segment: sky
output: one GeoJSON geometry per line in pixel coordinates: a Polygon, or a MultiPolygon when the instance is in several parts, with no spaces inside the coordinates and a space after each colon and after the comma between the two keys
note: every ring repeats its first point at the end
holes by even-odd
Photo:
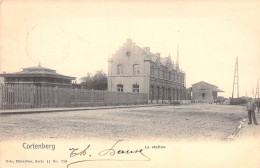
{"type": "Polygon", "coordinates": [[[107,61],[129,37],[140,47],[150,47],[152,53],[161,53],[161,57],[171,55],[172,60],[176,61],[177,45],[179,43],[179,61],[180,67],[186,74],[186,88],[193,84],[202,81],[215,85],[226,92],[218,94],[225,97],[231,97],[233,84],[236,57],[238,57],[239,89],[239,96],[251,96],[256,89],[257,80],[260,79],[260,1],[227,1],[201,0],[196,2],[191,0],[183,1],[111,1],[55,0],[51,1],[35,0],[20,1],[16,0],[2,0],[0,8],[0,74],[4,71],[8,73],[17,72],[23,68],[41,65],[45,67],[57,70],[57,73],[77,77],[78,81],[89,72],[93,74],[98,70],[102,70],[107,73],[108,65],[107,61]]]}

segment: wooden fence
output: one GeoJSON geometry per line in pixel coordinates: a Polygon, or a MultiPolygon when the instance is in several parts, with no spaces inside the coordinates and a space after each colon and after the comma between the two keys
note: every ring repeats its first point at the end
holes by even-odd
{"type": "Polygon", "coordinates": [[[148,101],[148,95],[143,93],[136,93],[114,92],[103,91],[80,89],[65,88],[49,87],[38,87],[30,85],[22,85],[24,84],[16,85],[12,85],[0,84],[0,109],[11,109],[34,108],[59,107],[74,107],[97,106],[122,105],[139,104],[146,104],[148,101]]]}

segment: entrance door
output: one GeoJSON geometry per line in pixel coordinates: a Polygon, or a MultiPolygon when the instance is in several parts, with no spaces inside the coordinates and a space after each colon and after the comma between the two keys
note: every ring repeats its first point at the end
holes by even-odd
{"type": "Polygon", "coordinates": [[[205,100],[205,93],[202,93],[202,99],[205,100]]]}

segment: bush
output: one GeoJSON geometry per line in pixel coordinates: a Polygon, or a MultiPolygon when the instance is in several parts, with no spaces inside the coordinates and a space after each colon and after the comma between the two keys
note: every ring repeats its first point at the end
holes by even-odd
{"type": "Polygon", "coordinates": [[[256,100],[256,105],[259,109],[260,107],[260,100],[256,100]]]}
{"type": "Polygon", "coordinates": [[[247,100],[246,99],[238,98],[231,98],[230,101],[230,105],[240,105],[248,103],[247,102],[247,100]]]}
{"type": "Polygon", "coordinates": [[[170,104],[175,105],[180,105],[180,102],[176,101],[174,101],[170,104]]]}

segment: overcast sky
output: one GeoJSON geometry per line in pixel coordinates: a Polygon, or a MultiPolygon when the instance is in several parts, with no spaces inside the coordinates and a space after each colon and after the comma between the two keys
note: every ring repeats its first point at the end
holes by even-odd
{"type": "Polygon", "coordinates": [[[178,42],[180,46],[180,67],[186,74],[186,86],[189,87],[196,82],[204,81],[215,85],[226,92],[219,94],[227,97],[231,97],[236,56],[239,60],[239,76],[240,96],[247,95],[252,97],[252,90],[256,88],[257,79],[260,78],[260,1],[200,1],[194,2],[190,0],[185,2],[177,1],[143,1],[139,2],[133,1],[111,1],[107,2],[99,1],[92,2],[80,0],[72,1],[50,1],[30,0],[26,1],[4,0],[1,4],[1,25],[0,72],[5,71],[9,73],[20,71],[26,67],[37,66],[40,62],[42,66],[54,69],[59,73],[80,78],[89,72],[93,73],[98,70],[102,70],[107,73],[107,61],[129,37],[139,46],[144,47],[149,46],[154,53],[159,52],[163,58],[170,54],[173,60],[176,61],[176,51],[178,42]]]}

